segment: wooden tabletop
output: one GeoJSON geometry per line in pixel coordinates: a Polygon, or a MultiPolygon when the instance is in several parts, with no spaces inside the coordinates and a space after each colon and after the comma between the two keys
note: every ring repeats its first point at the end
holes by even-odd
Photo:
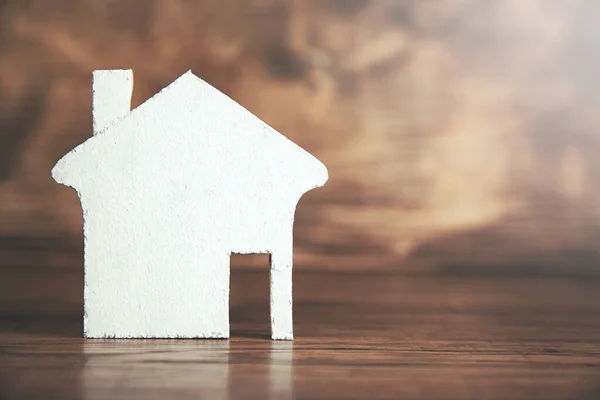
{"type": "Polygon", "coordinates": [[[82,273],[72,268],[7,268],[0,270],[0,398],[120,399],[124,398],[147,399],[279,399],[600,399],[600,280],[593,277],[563,276],[424,273],[332,273],[296,272],[294,278],[295,341],[277,343],[268,339],[268,272],[233,271],[232,278],[231,312],[232,334],[231,340],[84,340],[82,336],[82,273]]]}

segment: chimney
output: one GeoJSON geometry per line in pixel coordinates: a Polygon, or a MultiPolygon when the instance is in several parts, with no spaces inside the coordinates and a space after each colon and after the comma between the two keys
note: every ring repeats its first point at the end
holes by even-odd
{"type": "Polygon", "coordinates": [[[124,116],[130,112],[133,87],[133,74],[132,70],[98,70],[93,71],[92,86],[92,105],[93,127],[93,135],[97,134],[119,118],[124,116]]]}

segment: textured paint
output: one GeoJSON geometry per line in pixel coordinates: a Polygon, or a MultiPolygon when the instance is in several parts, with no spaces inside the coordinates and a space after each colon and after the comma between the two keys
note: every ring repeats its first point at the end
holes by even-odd
{"type": "Polygon", "coordinates": [[[109,124],[126,115],[130,112],[131,99],[133,90],[133,74],[132,70],[99,70],[93,72],[92,84],[93,130],[93,134],[95,135],[104,130],[109,124]]]}
{"type": "Polygon", "coordinates": [[[267,125],[224,94],[189,72],[131,112],[123,113],[122,106],[131,96],[127,71],[105,72],[94,74],[94,122],[105,128],[63,157],[51,172],[56,181],[74,188],[78,193],[83,207],[85,244],[84,333],[86,337],[190,337],[229,338],[229,261],[231,253],[271,253],[271,318],[273,339],[289,339],[293,337],[292,312],[292,237],[295,206],[304,193],[325,183],[328,178],[327,169],[321,162],[267,125]],[[97,84],[97,77],[102,77],[102,84],[97,84]],[[107,106],[114,98],[115,106],[107,106]]]}

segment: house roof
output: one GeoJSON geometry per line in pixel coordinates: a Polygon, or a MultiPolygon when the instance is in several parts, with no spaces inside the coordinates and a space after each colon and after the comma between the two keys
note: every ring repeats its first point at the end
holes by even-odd
{"type": "MultiPolygon", "coordinates": [[[[138,107],[109,124],[106,128],[71,151],[58,162],[52,172],[54,179],[61,183],[77,188],[77,177],[85,176],[83,169],[93,164],[96,169],[103,158],[109,157],[111,152],[122,152],[140,146],[163,147],[165,152],[173,151],[175,143],[180,154],[164,154],[174,157],[182,156],[181,151],[187,152],[191,162],[197,162],[209,152],[221,152],[235,162],[237,154],[251,151],[272,160],[272,164],[284,170],[294,169],[298,175],[307,180],[307,190],[321,186],[328,180],[327,169],[320,161],[256,117],[229,97],[188,71],[138,107]],[[219,147],[230,147],[229,153],[219,147]]],[[[251,160],[258,161],[257,155],[251,160]]]]}

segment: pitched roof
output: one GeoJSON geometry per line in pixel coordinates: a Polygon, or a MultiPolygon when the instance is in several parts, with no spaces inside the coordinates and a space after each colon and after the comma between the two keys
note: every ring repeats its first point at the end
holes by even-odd
{"type": "Polygon", "coordinates": [[[80,173],[72,174],[73,168],[80,171],[89,160],[105,157],[118,146],[130,147],[138,145],[147,139],[147,135],[160,135],[152,146],[164,146],[164,152],[169,151],[173,142],[189,141],[199,158],[204,152],[215,151],[215,146],[227,145],[240,151],[249,151],[262,152],[264,157],[274,157],[281,153],[281,158],[275,161],[282,169],[289,168],[299,169],[298,176],[303,174],[312,179],[309,189],[323,185],[327,179],[327,169],[320,161],[266,124],[226,95],[188,71],[165,88],[138,107],[112,123],[96,135],[90,138],[63,157],[52,170],[53,178],[60,183],[75,187],[78,184],[71,179],[71,175],[86,176],[80,173]],[[202,141],[202,148],[198,141],[202,141]]]}

